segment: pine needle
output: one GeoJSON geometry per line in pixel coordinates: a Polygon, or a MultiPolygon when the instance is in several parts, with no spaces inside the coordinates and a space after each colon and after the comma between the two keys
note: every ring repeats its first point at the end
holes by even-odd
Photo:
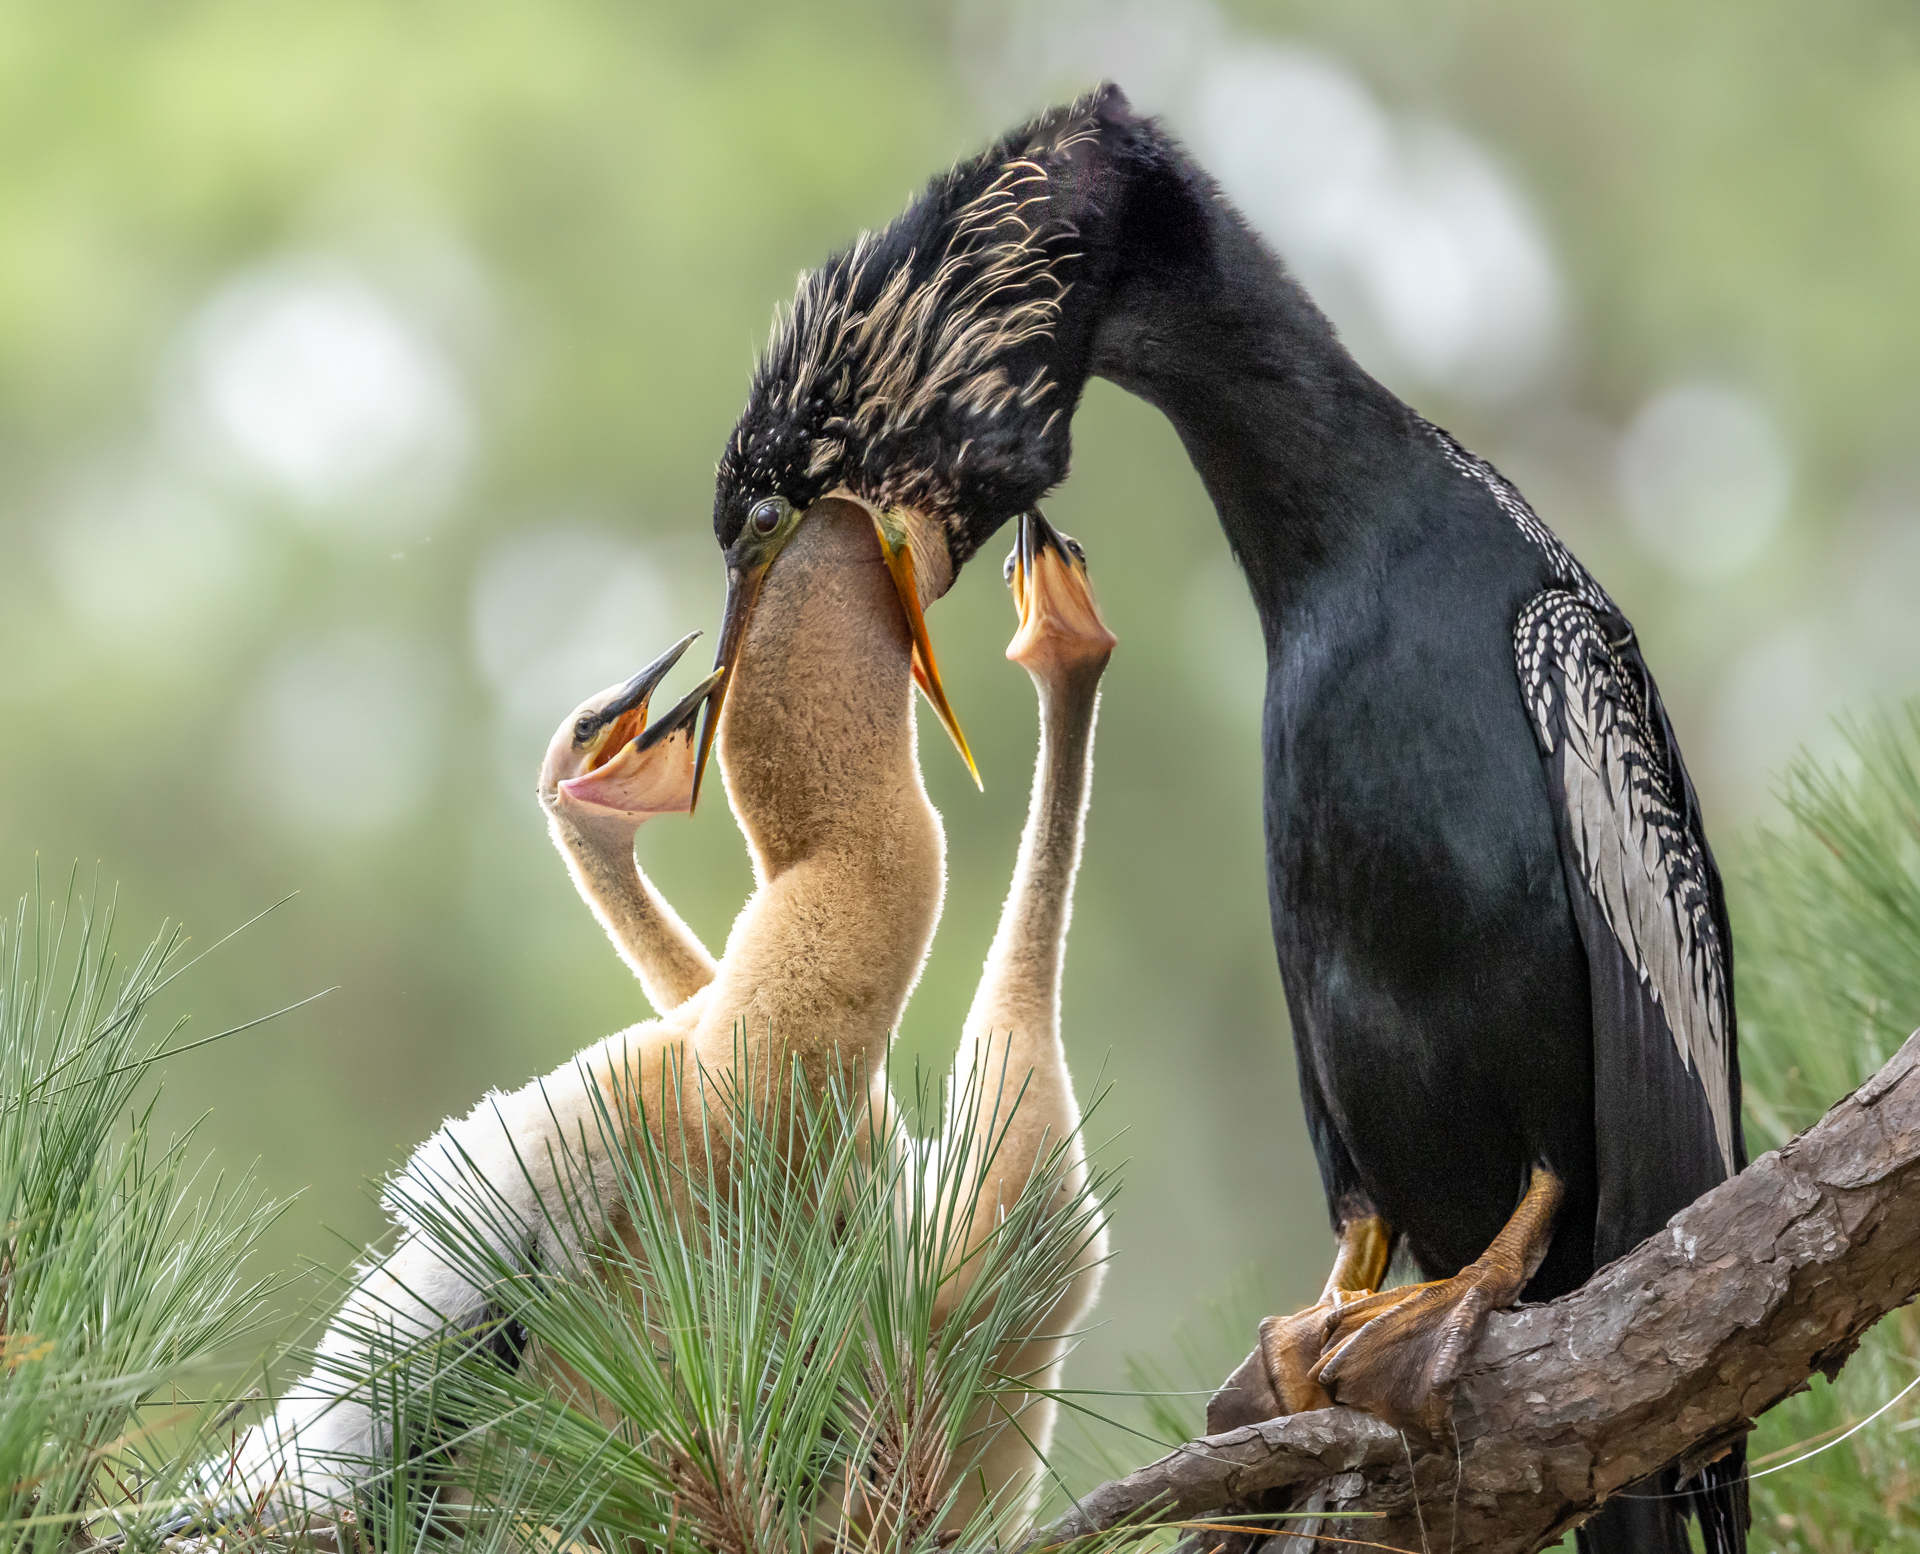
{"type": "MultiPolygon", "coordinates": [[[[1730,892],[1736,932],[1740,1050],[1751,1149],[1777,1146],[1874,1073],[1920,1023],[1920,700],[1889,714],[1843,722],[1849,756],[1828,766],[1803,755],[1790,765],[1779,790],[1785,819],[1761,831],[1746,848],[1730,892]]],[[[1871,1332],[1834,1384],[1820,1380],[1761,1419],[1753,1442],[1755,1541],[1778,1549],[1863,1554],[1920,1540],[1920,1443],[1886,1422],[1867,1428],[1867,1419],[1909,1384],[1920,1355],[1920,1319],[1905,1309],[1871,1332]],[[1824,1439],[1829,1445],[1804,1463],[1780,1460],[1824,1439]]]]}

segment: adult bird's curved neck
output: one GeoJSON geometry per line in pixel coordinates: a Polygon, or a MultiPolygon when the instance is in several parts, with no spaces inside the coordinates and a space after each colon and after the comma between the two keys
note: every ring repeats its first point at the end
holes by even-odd
{"type": "Polygon", "coordinates": [[[1135,119],[1126,132],[1130,143],[1109,161],[1115,179],[1086,260],[1101,268],[1089,370],[1146,400],[1167,415],[1202,478],[1269,628],[1323,568],[1361,559],[1420,521],[1417,504],[1406,502],[1409,473],[1441,468],[1442,456],[1413,412],[1355,362],[1316,305],[1198,167],[1155,125],[1135,119]]]}

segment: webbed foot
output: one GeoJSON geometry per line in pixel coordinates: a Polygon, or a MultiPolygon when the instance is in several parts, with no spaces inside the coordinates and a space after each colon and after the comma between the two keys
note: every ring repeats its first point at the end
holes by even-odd
{"type": "Polygon", "coordinates": [[[1321,1357],[1308,1374],[1337,1401],[1363,1409],[1397,1427],[1437,1433],[1445,1425],[1453,1387],[1490,1312],[1512,1306],[1544,1257],[1564,1191],[1562,1181],[1544,1168],[1535,1168],[1522,1202],[1484,1254],[1451,1278],[1356,1299],[1336,1313],[1321,1357]]]}
{"type": "Polygon", "coordinates": [[[1258,1350],[1281,1413],[1289,1414],[1333,1406],[1331,1396],[1314,1374],[1343,1308],[1353,1300],[1333,1293],[1314,1306],[1287,1316],[1271,1316],[1260,1322],[1258,1350]]]}
{"type": "Polygon", "coordinates": [[[1444,1425],[1452,1385],[1489,1312],[1511,1303],[1519,1287],[1476,1263],[1452,1279],[1384,1292],[1337,1315],[1323,1352],[1307,1374],[1337,1402],[1362,1409],[1401,1429],[1422,1429],[1432,1434],[1444,1425]]]}

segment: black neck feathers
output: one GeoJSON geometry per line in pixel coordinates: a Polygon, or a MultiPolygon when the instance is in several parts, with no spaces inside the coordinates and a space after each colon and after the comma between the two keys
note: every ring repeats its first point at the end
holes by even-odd
{"type": "Polygon", "coordinates": [[[1357,365],[1319,309],[1211,180],[1157,123],[1133,116],[1115,92],[1104,98],[1098,204],[1081,218],[1088,305],[1098,310],[1087,368],[1159,407],[1174,425],[1211,496],[1263,614],[1271,616],[1320,568],[1390,541],[1397,526],[1414,521],[1409,489],[1440,473],[1444,459],[1417,415],[1357,365]]]}

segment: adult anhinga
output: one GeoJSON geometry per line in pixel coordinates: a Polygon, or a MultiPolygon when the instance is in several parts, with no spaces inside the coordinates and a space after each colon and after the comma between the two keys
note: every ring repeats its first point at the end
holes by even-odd
{"type": "MultiPolygon", "coordinates": [[[[1066,475],[1069,421],[1089,374],[1109,377],[1170,417],[1212,498],[1266,629],[1265,816],[1273,929],[1294,1031],[1301,1090],[1339,1248],[1322,1305],[1263,1325],[1261,1348],[1216,1405],[1215,1421],[1343,1399],[1404,1423],[1434,1423],[1486,1310],[1567,1292],[1744,1163],[1727,920],[1697,802],[1653,681],[1626,619],[1508,482],[1362,371],[1310,299],[1180,146],[1111,87],[1038,119],[935,181],[902,216],[805,275],[761,362],[719,467],[714,523],[736,589],[752,588],[752,515],[774,496],[797,505],[844,491],[883,514],[931,600],[1000,525],[1066,475]],[[1370,1298],[1398,1246],[1434,1284],[1370,1298]]],[[[1711,1550],[1744,1546],[1743,1459],[1733,1451],[1673,1498],[1673,1473],[1608,1506],[1581,1531],[1593,1551],[1686,1548],[1680,1507],[1700,1516],[1711,1550]]]]}

